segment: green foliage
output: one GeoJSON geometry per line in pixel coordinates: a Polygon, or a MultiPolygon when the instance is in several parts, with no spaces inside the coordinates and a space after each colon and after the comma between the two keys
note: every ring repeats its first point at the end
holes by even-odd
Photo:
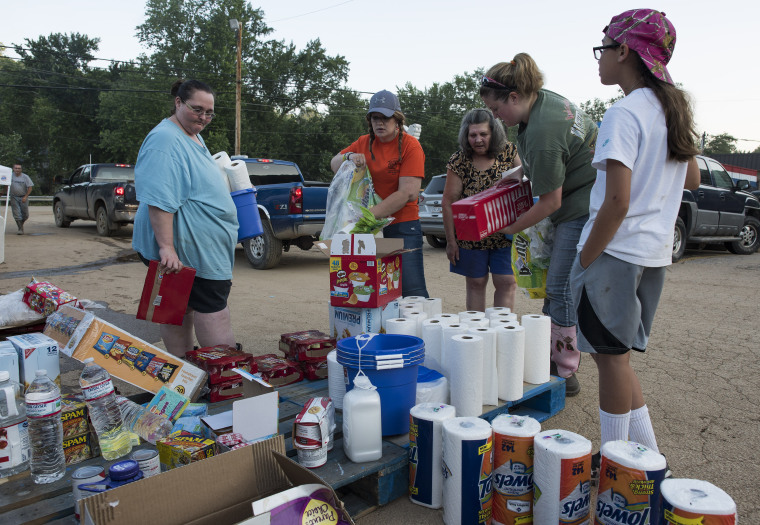
{"type": "Polygon", "coordinates": [[[606,101],[596,98],[592,101],[587,101],[580,104],[580,108],[588,115],[591,117],[594,122],[601,122],[606,111],[606,110],[616,102],[624,97],[624,94],[619,90],[619,95],[606,101]]]}
{"type": "Polygon", "coordinates": [[[726,154],[737,153],[736,143],[738,139],[726,133],[723,133],[719,135],[708,135],[708,138],[705,144],[703,153],[708,156],[716,154],[726,154]]]}

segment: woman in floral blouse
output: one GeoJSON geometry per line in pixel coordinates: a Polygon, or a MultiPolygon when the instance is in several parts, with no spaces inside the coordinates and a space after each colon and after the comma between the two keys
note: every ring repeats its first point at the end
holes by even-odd
{"type": "Polygon", "coordinates": [[[489,188],[502,180],[502,173],[521,164],[515,145],[508,142],[504,128],[488,109],[473,109],[464,116],[459,133],[460,150],[452,155],[447,165],[447,177],[443,196],[442,209],[447,242],[447,256],[450,262],[450,271],[466,277],[466,310],[486,311],[486,291],[490,271],[495,289],[493,305],[513,308],[516,288],[516,283],[512,273],[510,253],[511,237],[496,233],[480,241],[457,241],[452,212],[452,203],[489,188]]]}

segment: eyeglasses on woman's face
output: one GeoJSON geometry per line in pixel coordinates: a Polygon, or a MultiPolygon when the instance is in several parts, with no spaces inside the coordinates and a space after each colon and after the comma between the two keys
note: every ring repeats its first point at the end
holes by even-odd
{"type": "Polygon", "coordinates": [[[602,54],[605,49],[611,49],[620,47],[620,44],[615,43],[613,44],[608,44],[600,46],[593,47],[593,49],[594,57],[597,61],[601,59],[602,54]]]}
{"type": "Polygon", "coordinates": [[[202,116],[210,120],[214,118],[217,115],[212,111],[205,111],[201,108],[196,107],[188,103],[187,101],[183,100],[183,103],[197,116],[202,116]]]}

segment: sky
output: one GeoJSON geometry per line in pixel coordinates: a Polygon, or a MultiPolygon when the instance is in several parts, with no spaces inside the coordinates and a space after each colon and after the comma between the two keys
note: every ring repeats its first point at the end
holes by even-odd
{"type": "MultiPolygon", "coordinates": [[[[520,52],[530,53],[544,74],[545,86],[578,104],[596,98],[607,100],[618,95],[617,86],[601,86],[591,48],[601,44],[602,31],[612,16],[641,5],[615,0],[598,1],[536,0],[532,1],[482,0],[473,3],[459,0],[251,0],[251,6],[263,9],[266,24],[275,30],[269,37],[294,43],[299,50],[309,41],[319,38],[328,55],[343,55],[349,63],[350,71],[346,88],[369,93],[403,86],[408,82],[420,90],[508,59],[520,52]]],[[[661,0],[646,4],[665,12],[677,30],[677,44],[668,69],[673,77],[692,96],[697,130],[712,135],[727,133],[737,138],[740,151],[752,151],[760,146],[760,68],[751,52],[756,46],[756,28],[760,15],[760,4],[745,1],[661,0]]],[[[97,58],[129,60],[148,52],[137,39],[135,27],[144,22],[145,0],[28,0],[24,2],[1,0],[4,5],[0,32],[0,43],[17,44],[56,32],[67,33],[77,32],[101,39],[97,58]]],[[[16,56],[11,50],[5,56],[16,56]]]]}

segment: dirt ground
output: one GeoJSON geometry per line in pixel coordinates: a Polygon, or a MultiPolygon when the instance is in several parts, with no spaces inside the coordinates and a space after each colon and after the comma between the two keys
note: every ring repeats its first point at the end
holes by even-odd
{"type": "MultiPolygon", "coordinates": [[[[675,476],[708,480],[729,493],[737,503],[741,523],[760,523],[758,433],[760,425],[758,299],[760,276],[760,254],[737,256],[722,250],[689,251],[682,261],[669,267],[665,287],[647,353],[632,358],[643,387],[661,450],[666,456],[675,476]]],[[[93,222],[75,221],[68,230],[55,228],[51,207],[33,207],[26,235],[17,237],[12,219],[5,236],[5,263],[0,265],[0,295],[15,291],[27,284],[32,276],[50,281],[78,297],[102,303],[113,319],[122,319],[137,336],[161,346],[154,324],[133,321],[146,270],[131,249],[131,227],[123,228],[114,238],[98,238],[93,222]]],[[[237,251],[230,305],[236,339],[252,354],[275,353],[280,334],[291,331],[328,328],[328,260],[321,252],[295,249],[285,254],[279,267],[265,272],[251,269],[241,249],[237,251]]],[[[583,389],[578,397],[568,399],[565,410],[543,423],[543,429],[557,428],[578,432],[599,445],[597,372],[590,358],[584,358],[578,375],[583,389]]],[[[424,245],[426,279],[431,297],[442,297],[445,313],[465,310],[463,278],[449,273],[444,251],[424,245]]],[[[442,512],[423,508],[402,498],[359,519],[359,525],[442,523],[442,512]]],[[[541,303],[518,294],[515,311],[520,315],[540,312],[541,303]]],[[[65,357],[64,385],[76,386],[79,364],[65,357]]]]}

